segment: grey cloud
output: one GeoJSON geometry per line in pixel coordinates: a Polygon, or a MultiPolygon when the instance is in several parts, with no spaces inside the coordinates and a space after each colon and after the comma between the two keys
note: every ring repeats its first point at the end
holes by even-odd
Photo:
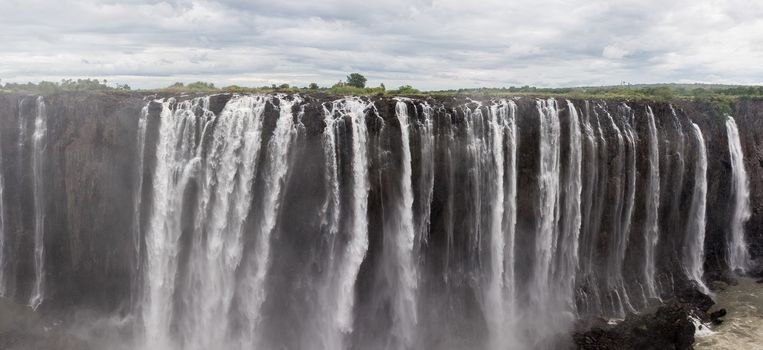
{"type": "Polygon", "coordinates": [[[763,5],[754,0],[699,1],[629,0],[620,1],[490,0],[467,2],[459,0],[308,1],[220,0],[127,0],[7,0],[0,2],[0,63],[0,78],[7,82],[72,77],[101,77],[145,87],[161,86],[176,80],[205,79],[221,84],[253,85],[285,82],[304,86],[311,81],[331,85],[351,70],[365,73],[374,85],[383,82],[388,86],[408,84],[427,89],[528,84],[554,86],[678,81],[763,83],[763,68],[757,63],[763,56],[763,5]]]}

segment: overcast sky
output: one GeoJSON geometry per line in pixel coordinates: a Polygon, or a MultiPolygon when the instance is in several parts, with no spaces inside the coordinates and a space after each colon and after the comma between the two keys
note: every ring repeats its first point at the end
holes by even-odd
{"type": "Polygon", "coordinates": [[[612,85],[624,81],[632,83],[689,82],[762,84],[763,80],[763,0],[629,0],[623,1],[563,0],[165,0],[0,0],[0,80],[19,82],[59,79],[66,77],[104,78],[138,87],[159,87],[178,81],[206,80],[222,85],[256,86],[285,83],[302,86],[312,82],[329,86],[351,72],[362,72],[373,86],[383,83],[389,88],[407,84],[424,89],[442,89],[463,87],[612,85]]]}

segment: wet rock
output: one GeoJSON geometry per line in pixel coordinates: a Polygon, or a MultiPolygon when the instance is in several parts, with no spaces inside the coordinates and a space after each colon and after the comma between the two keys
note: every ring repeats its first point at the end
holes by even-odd
{"type": "Polygon", "coordinates": [[[709,316],[712,322],[712,323],[717,325],[722,323],[724,321],[720,319],[720,318],[724,317],[727,313],[726,309],[721,309],[711,313],[710,314],[709,316]]]}
{"type": "Polygon", "coordinates": [[[710,282],[710,290],[717,291],[726,290],[729,286],[726,282],[720,281],[714,281],[710,282]]]}
{"type": "Polygon", "coordinates": [[[720,291],[725,290],[728,288],[728,284],[722,281],[712,281],[709,286],[711,290],[716,291],[720,291]]]}
{"type": "Polygon", "coordinates": [[[584,333],[576,333],[573,337],[577,349],[595,350],[612,349],[638,350],[663,349],[692,349],[695,329],[688,316],[698,311],[693,305],[677,302],[673,302],[667,305],[660,307],[654,314],[632,315],[623,322],[608,328],[594,328],[584,333]]]}
{"type": "Polygon", "coordinates": [[[763,281],[763,259],[758,259],[752,263],[753,267],[750,270],[748,274],[750,277],[757,278],[762,278],[763,281]]]}
{"type": "Polygon", "coordinates": [[[694,285],[693,287],[684,289],[684,290],[677,292],[676,296],[678,300],[682,303],[692,305],[694,306],[703,312],[707,312],[714,303],[711,297],[701,292],[694,285]]]}

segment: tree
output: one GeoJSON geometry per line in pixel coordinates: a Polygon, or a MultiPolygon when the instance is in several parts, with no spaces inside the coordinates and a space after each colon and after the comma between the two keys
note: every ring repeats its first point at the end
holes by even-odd
{"type": "Polygon", "coordinates": [[[315,90],[319,89],[319,85],[316,83],[310,83],[309,85],[309,89],[311,90],[315,90]]]}
{"type": "Polygon", "coordinates": [[[200,81],[196,81],[198,82],[191,83],[186,86],[186,89],[193,91],[207,91],[216,90],[216,88],[213,83],[206,82],[200,81]]]}
{"type": "Polygon", "coordinates": [[[397,90],[397,93],[402,94],[414,94],[419,93],[419,90],[412,87],[413,86],[407,85],[402,85],[404,86],[400,86],[397,90]]]}
{"type": "Polygon", "coordinates": [[[359,88],[365,88],[365,86],[367,79],[362,75],[358,73],[353,73],[347,76],[347,85],[359,88]]]}

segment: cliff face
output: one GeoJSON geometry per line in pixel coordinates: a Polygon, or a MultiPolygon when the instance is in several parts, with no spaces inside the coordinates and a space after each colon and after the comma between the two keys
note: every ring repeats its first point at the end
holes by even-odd
{"type": "Polygon", "coordinates": [[[740,126],[740,136],[742,140],[743,151],[745,155],[745,167],[749,174],[751,198],[752,215],[746,229],[747,236],[749,240],[751,253],[754,257],[759,257],[763,256],[763,155],[763,131],[761,128],[763,124],[761,107],[763,107],[763,102],[759,101],[745,101],[737,104],[736,109],[740,126]]]}
{"type": "MultiPolygon", "coordinates": [[[[135,262],[130,250],[132,214],[129,205],[132,191],[135,148],[136,117],[144,104],[141,97],[92,94],[62,94],[46,97],[48,124],[47,146],[44,154],[45,246],[47,293],[56,306],[83,303],[114,309],[129,295],[130,279],[135,262]]],[[[0,104],[2,155],[2,167],[5,184],[5,202],[6,268],[8,294],[22,300],[29,295],[34,275],[33,260],[34,204],[32,196],[31,137],[36,111],[36,97],[3,94],[0,104]]]]}
{"type": "MultiPolygon", "coordinates": [[[[350,215],[357,207],[357,172],[367,168],[367,253],[363,254],[351,293],[355,295],[353,344],[382,344],[387,330],[396,334],[397,343],[413,342],[425,346],[482,344],[479,336],[496,324],[485,307],[492,276],[508,276],[509,267],[501,274],[493,275],[495,253],[511,263],[512,279],[512,304],[533,305],[558,299],[561,306],[571,301],[578,316],[618,317],[651,303],[643,277],[647,240],[650,161],[648,107],[653,111],[658,137],[659,180],[658,231],[654,280],[658,295],[669,296],[689,285],[681,258],[685,244],[699,148],[692,138],[691,123],[699,125],[708,152],[705,254],[706,275],[718,276],[726,271],[725,250],[733,207],[728,139],[724,119],[709,106],[682,101],[674,105],[557,100],[541,110],[537,100],[524,98],[491,109],[496,102],[446,98],[398,101],[384,97],[360,101],[367,135],[367,162],[356,167],[358,132],[351,112],[337,112],[334,150],[326,151],[327,115],[335,98],[315,95],[289,105],[295,124],[291,142],[280,146],[277,132],[290,97],[272,97],[262,104],[261,151],[254,159],[260,166],[249,183],[251,206],[243,217],[243,256],[254,256],[268,219],[268,197],[277,185],[274,217],[262,313],[268,335],[258,342],[296,347],[310,344],[310,332],[325,333],[302,314],[320,314],[320,295],[312,286],[334,265],[322,256],[335,253],[326,232],[327,212],[337,211],[339,240],[351,242],[358,218],[350,215]],[[420,339],[411,341],[399,328],[400,306],[395,304],[405,268],[395,232],[407,229],[401,218],[408,217],[416,236],[412,256],[419,298],[420,339]],[[536,278],[547,250],[549,281],[573,274],[569,296],[547,291],[552,283],[536,278]],[[410,117],[409,154],[405,153],[400,108],[410,117]],[[504,109],[517,131],[496,134],[496,125],[511,131],[508,122],[489,119],[504,109]],[[269,157],[284,147],[284,173],[276,172],[280,160],[269,157]],[[339,192],[334,203],[328,179],[333,171],[339,192]],[[508,241],[514,249],[492,249],[499,236],[508,241]],[[443,326],[459,340],[447,339],[436,320],[449,319],[443,326]],[[575,182],[575,154],[580,154],[580,178],[575,182]],[[549,150],[558,149],[558,161],[548,160],[549,150]],[[546,249],[540,242],[546,235],[554,248],[546,249]],[[410,190],[400,175],[410,171],[410,190]],[[579,231],[573,219],[579,215],[579,231]],[[509,187],[516,180],[515,194],[509,187]]],[[[158,158],[168,146],[172,154],[199,152],[202,163],[198,179],[213,171],[222,171],[226,163],[210,158],[217,140],[211,130],[221,129],[221,115],[233,96],[217,95],[181,107],[193,97],[175,97],[177,101],[164,105],[140,94],[65,93],[44,97],[47,127],[43,160],[45,310],[87,305],[104,311],[145,312],[155,266],[152,259],[159,203],[157,166],[178,158],[158,158]],[[188,132],[168,145],[162,123],[168,112],[186,108],[192,117],[177,124],[188,132]],[[141,110],[145,107],[145,136],[140,135],[141,110]]],[[[40,109],[37,97],[2,94],[0,98],[0,141],[4,187],[4,258],[5,294],[26,303],[35,284],[34,235],[36,223],[34,193],[40,193],[40,183],[34,183],[32,136],[40,109]]],[[[203,217],[194,204],[205,196],[203,180],[180,188],[178,214],[174,269],[168,272],[176,284],[169,300],[174,303],[170,329],[193,328],[192,291],[198,267],[194,247],[208,240],[213,229],[194,229],[194,218],[203,217]]],[[[763,257],[763,101],[740,101],[734,106],[750,185],[752,215],[745,228],[752,257],[763,257]]],[[[181,181],[183,168],[171,169],[169,178],[181,181]]],[[[236,182],[246,170],[237,167],[230,175],[236,182]]],[[[543,314],[544,308],[528,306],[526,312],[543,314]]],[[[210,203],[220,202],[220,190],[209,196],[210,203]]],[[[234,276],[247,275],[237,267],[234,276]]],[[[221,153],[230,146],[222,140],[221,153]]]]}

